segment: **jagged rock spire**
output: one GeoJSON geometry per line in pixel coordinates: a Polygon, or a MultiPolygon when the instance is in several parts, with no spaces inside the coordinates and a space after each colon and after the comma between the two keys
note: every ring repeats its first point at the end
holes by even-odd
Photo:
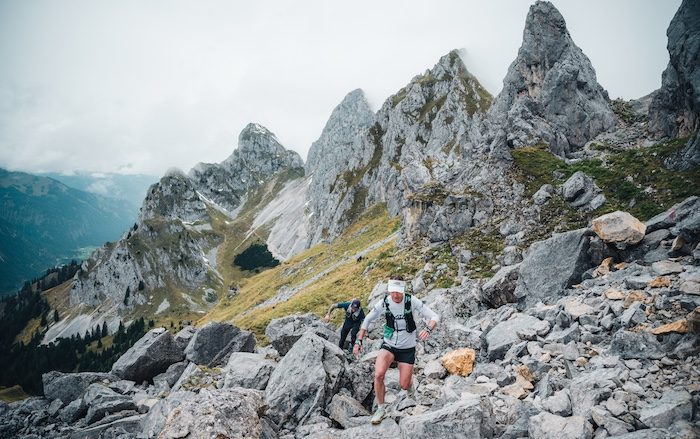
{"type": "MultiPolygon", "coordinates": [[[[654,93],[649,112],[649,130],[658,137],[684,137],[696,132],[700,129],[700,53],[700,9],[696,0],[684,0],[667,29],[668,41],[667,45],[670,61],[662,77],[662,87],[654,93]]],[[[685,170],[700,164],[700,137],[696,134],[678,154],[668,159],[666,165],[672,169],[685,170]]]]}
{"type": "Polygon", "coordinates": [[[563,155],[580,148],[597,134],[615,125],[615,117],[610,107],[607,93],[597,82],[595,72],[590,61],[574,43],[566,27],[565,20],[556,8],[549,2],[539,1],[530,7],[523,34],[523,43],[504,80],[503,89],[496,99],[490,113],[490,119],[495,128],[492,133],[496,140],[493,147],[520,147],[542,142],[547,143],[553,152],[563,155]]]}

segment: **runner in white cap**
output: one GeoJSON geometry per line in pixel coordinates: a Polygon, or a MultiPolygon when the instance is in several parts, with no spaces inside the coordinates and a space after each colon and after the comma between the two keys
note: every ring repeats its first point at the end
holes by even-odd
{"type": "Polygon", "coordinates": [[[371,420],[372,424],[379,424],[386,415],[385,402],[386,389],[384,383],[385,373],[393,361],[397,361],[399,370],[399,383],[401,388],[407,391],[409,396],[413,396],[415,389],[412,381],[412,377],[415,360],[416,332],[416,320],[413,312],[419,312],[428,322],[427,326],[418,335],[419,340],[426,340],[435,328],[439,320],[439,316],[431,310],[419,299],[405,293],[405,282],[401,276],[392,276],[389,281],[387,289],[388,293],[382,300],[372,306],[361,327],[353,351],[356,356],[360,355],[363,341],[370,323],[383,313],[386,318],[383,342],[375,364],[374,388],[378,403],[378,407],[371,420]]]}

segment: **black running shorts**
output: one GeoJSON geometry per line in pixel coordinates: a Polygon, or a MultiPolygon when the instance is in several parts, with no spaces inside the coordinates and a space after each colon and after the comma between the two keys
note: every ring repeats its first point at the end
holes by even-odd
{"type": "Polygon", "coordinates": [[[400,363],[415,364],[415,347],[404,349],[398,349],[390,346],[385,343],[382,343],[381,348],[390,352],[394,355],[394,360],[400,363]]]}

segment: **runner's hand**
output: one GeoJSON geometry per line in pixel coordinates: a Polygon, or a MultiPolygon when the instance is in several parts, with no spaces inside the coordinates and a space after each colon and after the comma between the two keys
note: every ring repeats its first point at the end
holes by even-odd
{"type": "Polygon", "coordinates": [[[362,346],[358,344],[355,344],[353,348],[353,353],[355,356],[355,357],[359,358],[359,356],[362,350],[362,346]]]}
{"type": "Polygon", "coordinates": [[[424,341],[429,337],[430,333],[430,332],[426,330],[423,330],[419,333],[418,338],[422,341],[424,341]]]}
{"type": "Polygon", "coordinates": [[[328,314],[326,314],[323,320],[324,320],[324,322],[328,323],[330,320],[330,315],[328,314]]]}

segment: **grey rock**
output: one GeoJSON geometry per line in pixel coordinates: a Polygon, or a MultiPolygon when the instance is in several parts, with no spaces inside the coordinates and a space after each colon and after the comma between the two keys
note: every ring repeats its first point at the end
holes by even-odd
{"type": "Polygon", "coordinates": [[[271,374],[276,366],[276,362],[266,359],[264,354],[237,352],[231,354],[228,362],[224,388],[239,387],[264,390],[271,374]]]}
{"type": "Polygon", "coordinates": [[[349,428],[356,425],[350,419],[362,416],[370,416],[369,412],[356,400],[348,395],[339,393],[334,396],[326,409],[330,418],[336,421],[344,428],[349,428]]]}
{"type": "Polygon", "coordinates": [[[612,436],[629,433],[628,432],[635,430],[634,426],[626,422],[619,420],[612,416],[603,408],[596,406],[591,411],[591,416],[595,425],[602,427],[612,436]]]}
{"type": "Polygon", "coordinates": [[[634,302],[628,309],[624,311],[620,317],[620,321],[621,325],[625,328],[637,325],[642,323],[646,321],[646,306],[640,302],[634,302]]]}
{"type": "Polygon", "coordinates": [[[420,415],[407,417],[401,420],[399,425],[407,438],[418,439],[439,438],[463,438],[468,431],[469,437],[477,438],[488,437],[488,433],[482,430],[482,410],[480,398],[476,397],[461,400],[446,406],[438,410],[428,412],[420,415]]]}
{"type": "Polygon", "coordinates": [[[519,276],[515,292],[518,301],[528,307],[534,305],[539,299],[545,303],[552,303],[559,299],[565,289],[580,281],[582,274],[593,265],[587,252],[590,232],[585,228],[573,231],[554,235],[550,238],[544,241],[534,243],[529,249],[523,261],[520,265],[519,276]]]}
{"type": "Polygon", "coordinates": [[[308,313],[306,314],[296,314],[270,321],[265,331],[265,334],[273,347],[277,350],[280,355],[284,356],[292,347],[307,331],[311,331],[322,338],[333,341],[337,340],[337,336],[331,326],[325,323],[314,314],[308,313]]]}
{"type": "Polygon", "coordinates": [[[496,308],[508,303],[516,303],[515,290],[519,274],[520,263],[501,268],[497,273],[482,286],[480,297],[481,301],[491,307],[496,308]]]}
{"type": "Polygon", "coordinates": [[[666,260],[664,261],[660,261],[652,263],[652,269],[656,274],[661,275],[665,275],[669,274],[680,273],[683,271],[683,267],[680,263],[672,261],[666,260]]]}
{"type": "Polygon", "coordinates": [[[214,389],[223,387],[225,378],[224,373],[221,368],[209,368],[205,366],[200,366],[195,363],[189,363],[176,383],[172,387],[172,391],[189,390],[197,392],[202,389],[214,389]]]}
{"type": "Polygon", "coordinates": [[[159,400],[149,411],[142,421],[142,433],[147,438],[154,438],[158,436],[165,426],[166,420],[173,410],[187,401],[196,397],[195,392],[183,391],[176,391],[168,394],[166,398],[159,400]]]}
{"type": "Polygon", "coordinates": [[[667,390],[659,400],[653,401],[646,407],[641,409],[639,415],[640,421],[649,427],[667,428],[675,422],[680,420],[689,421],[691,420],[693,410],[692,397],[686,390],[667,390]]]}
{"type": "Polygon", "coordinates": [[[559,328],[554,330],[547,335],[546,341],[552,343],[560,343],[564,344],[568,343],[572,341],[577,342],[580,337],[580,332],[579,325],[577,322],[566,328],[559,328]]]}
{"type": "Polygon", "coordinates": [[[695,196],[691,196],[667,210],[646,221],[647,233],[661,229],[671,229],[671,234],[683,236],[686,242],[693,242],[693,235],[697,232],[700,219],[700,197],[695,196]]]}
{"type": "Polygon", "coordinates": [[[81,397],[90,384],[98,382],[108,382],[117,381],[118,377],[110,373],[91,372],[69,373],[65,373],[57,371],[51,371],[42,375],[42,380],[45,398],[52,400],[55,399],[60,399],[64,404],[68,404],[81,397]]]}
{"type": "Polygon", "coordinates": [[[281,361],[270,377],[266,391],[266,399],[270,407],[268,414],[269,418],[278,425],[292,427],[301,423],[309,417],[320,412],[332,399],[340,387],[347,366],[344,353],[339,347],[312,333],[307,333],[298,341],[281,361]]]}
{"type": "Polygon", "coordinates": [[[593,432],[593,427],[584,417],[580,416],[563,417],[544,412],[530,418],[528,429],[529,437],[539,439],[588,439],[592,438],[593,432]]]}
{"type": "Polygon", "coordinates": [[[651,275],[645,273],[637,276],[631,276],[625,279],[625,284],[627,288],[634,289],[645,289],[650,281],[654,279],[651,275]]]}
{"type": "Polygon", "coordinates": [[[67,405],[59,412],[58,416],[61,421],[67,424],[71,424],[78,420],[86,415],[87,411],[87,406],[82,398],[78,398],[67,405]]]}
{"type": "Polygon", "coordinates": [[[619,369],[605,368],[584,372],[572,380],[569,386],[570,397],[573,415],[582,416],[587,419],[590,415],[591,409],[598,404],[606,400],[610,397],[612,391],[618,387],[621,374],[619,369]]]}
{"type": "Polygon", "coordinates": [[[91,424],[101,419],[108,413],[113,413],[130,410],[137,410],[137,406],[131,398],[117,393],[102,384],[95,383],[90,385],[86,391],[84,398],[85,402],[88,407],[86,418],[87,424],[91,424]]]}
{"type": "Polygon", "coordinates": [[[433,379],[444,379],[447,375],[447,371],[442,364],[441,360],[433,360],[428,362],[423,369],[423,372],[426,377],[433,379]]]}
{"type": "Polygon", "coordinates": [[[577,171],[566,181],[562,187],[562,195],[565,200],[570,203],[573,207],[580,208],[588,207],[591,211],[598,207],[591,206],[591,202],[602,192],[591,178],[581,171],[577,171]]]}
{"type": "Polygon", "coordinates": [[[54,417],[58,414],[59,410],[63,407],[64,403],[59,399],[56,399],[52,401],[47,410],[50,416],[54,417]]]}
{"type": "Polygon", "coordinates": [[[224,364],[228,361],[228,357],[234,352],[253,352],[256,344],[254,335],[248,331],[242,330],[235,326],[227,323],[217,322],[210,322],[198,330],[191,339],[184,352],[187,359],[194,363],[211,367],[218,366],[224,364]]]}
{"type": "Polygon", "coordinates": [[[140,383],[146,381],[163,372],[172,364],[182,361],[184,357],[183,352],[174,340],[171,334],[163,328],[155,328],[148,332],[114,363],[111,372],[121,378],[140,383]]]}
{"type": "Polygon", "coordinates": [[[568,389],[563,389],[554,393],[554,395],[542,400],[542,408],[549,412],[549,413],[565,417],[572,415],[572,408],[568,389]]]}
{"type": "Polygon", "coordinates": [[[164,438],[175,437],[208,438],[217,437],[258,439],[262,437],[263,426],[260,419],[265,409],[265,400],[262,392],[250,389],[235,388],[229,389],[204,390],[192,398],[185,400],[170,413],[159,436],[164,438]]]}
{"type": "Polygon", "coordinates": [[[661,359],[665,354],[662,347],[653,335],[647,332],[643,332],[637,333],[624,330],[620,330],[613,335],[610,346],[610,352],[615,355],[619,355],[623,359],[661,359]]]}
{"type": "Polygon", "coordinates": [[[533,201],[535,204],[542,205],[546,203],[550,199],[554,192],[554,187],[550,184],[543,184],[533,196],[533,201]]]}
{"type": "Polygon", "coordinates": [[[166,371],[158,375],[153,378],[154,385],[159,389],[165,391],[169,390],[172,388],[182,375],[188,364],[185,360],[184,362],[180,362],[172,364],[166,369],[166,371]]]}
{"type": "Polygon", "coordinates": [[[522,314],[516,314],[509,319],[498,324],[486,334],[487,351],[490,362],[496,359],[502,358],[514,343],[520,342],[520,338],[517,334],[517,330],[534,327],[549,327],[549,324],[540,320],[535,317],[529,316],[522,314]]]}
{"type": "Polygon", "coordinates": [[[188,325],[186,326],[176,334],[174,338],[176,343],[181,347],[183,352],[187,346],[196,332],[197,332],[197,328],[188,325]]]}
{"type": "Polygon", "coordinates": [[[104,419],[104,422],[100,422],[77,430],[70,434],[69,439],[89,439],[106,438],[115,437],[109,435],[117,432],[124,433],[120,436],[115,436],[119,439],[123,439],[137,437],[137,434],[140,433],[140,426],[144,415],[134,414],[130,411],[131,414],[125,417],[118,415],[104,419]]]}

